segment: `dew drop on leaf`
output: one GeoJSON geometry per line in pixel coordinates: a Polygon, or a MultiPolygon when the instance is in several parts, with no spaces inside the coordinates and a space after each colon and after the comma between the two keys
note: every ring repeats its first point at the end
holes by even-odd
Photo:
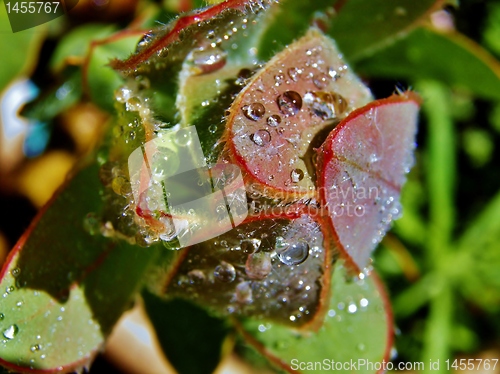
{"type": "Polygon", "coordinates": [[[191,143],[191,138],[188,130],[184,129],[180,129],[180,130],[176,132],[175,137],[175,143],[180,146],[182,147],[189,146],[191,143]]]}
{"type": "Polygon", "coordinates": [[[293,169],[291,172],[291,180],[293,183],[297,183],[303,179],[304,175],[304,173],[302,169],[293,169]]]}
{"type": "Polygon", "coordinates": [[[245,266],[245,270],[247,275],[250,279],[263,279],[268,276],[272,269],[272,264],[271,259],[269,254],[264,252],[258,252],[249,255],[246,262],[245,266]]]}
{"type": "Polygon", "coordinates": [[[265,108],[263,104],[259,103],[251,103],[253,104],[242,106],[242,110],[245,116],[249,119],[256,121],[263,117],[265,113],[265,108]]]}
{"type": "Polygon", "coordinates": [[[252,290],[249,282],[241,282],[236,286],[235,293],[235,297],[236,301],[242,304],[248,304],[252,303],[253,299],[252,290]]]}
{"type": "Polygon", "coordinates": [[[278,97],[277,102],[278,106],[280,110],[284,115],[291,116],[295,115],[299,112],[302,107],[302,99],[299,93],[295,91],[286,91],[278,97]]]}
{"type": "Polygon", "coordinates": [[[292,80],[296,82],[300,77],[301,73],[302,75],[302,70],[296,67],[292,67],[288,69],[288,75],[292,80]]]}
{"type": "Polygon", "coordinates": [[[274,78],[275,82],[275,86],[280,86],[284,83],[285,79],[285,77],[282,73],[275,75],[274,78]]]}
{"type": "Polygon", "coordinates": [[[323,89],[328,85],[330,77],[329,75],[323,73],[319,73],[319,74],[314,75],[312,79],[313,80],[313,84],[319,89],[323,89]]]}
{"type": "Polygon", "coordinates": [[[309,254],[309,245],[305,242],[300,240],[287,246],[284,249],[277,251],[280,261],[286,265],[297,265],[305,261],[309,254]]]}
{"type": "Polygon", "coordinates": [[[191,57],[194,64],[199,70],[199,74],[204,74],[211,73],[220,69],[223,68],[226,62],[227,53],[218,47],[210,48],[209,49],[197,50],[193,52],[191,57]]]}
{"type": "Polygon", "coordinates": [[[17,277],[19,276],[21,271],[20,268],[15,268],[11,270],[11,274],[13,277],[17,277]]]}
{"type": "Polygon", "coordinates": [[[277,127],[281,122],[281,117],[278,115],[272,115],[267,118],[267,124],[272,127],[277,127]]]}
{"type": "Polygon", "coordinates": [[[268,130],[261,129],[257,131],[252,135],[252,140],[256,145],[260,146],[264,146],[270,143],[271,139],[271,136],[268,130]]]}
{"type": "Polygon", "coordinates": [[[197,269],[190,271],[187,275],[190,282],[191,283],[202,283],[204,282],[206,278],[204,272],[200,270],[197,269]]]}
{"type": "Polygon", "coordinates": [[[241,250],[246,254],[251,254],[257,251],[259,248],[261,244],[261,240],[254,238],[250,239],[243,240],[240,244],[241,250]]]}
{"type": "Polygon", "coordinates": [[[218,265],[217,265],[214,271],[214,275],[219,281],[227,283],[231,282],[235,279],[236,275],[236,271],[233,265],[224,261],[220,261],[222,262],[218,265]]]}
{"type": "Polygon", "coordinates": [[[10,340],[15,338],[15,337],[19,331],[19,329],[17,325],[13,324],[14,325],[11,325],[5,329],[4,329],[2,333],[5,338],[10,340]]]}

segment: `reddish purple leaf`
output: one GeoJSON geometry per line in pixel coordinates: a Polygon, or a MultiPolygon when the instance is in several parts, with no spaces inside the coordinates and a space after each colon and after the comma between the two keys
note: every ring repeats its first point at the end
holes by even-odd
{"type": "Polygon", "coordinates": [[[375,101],[353,112],[337,126],[318,150],[318,187],[321,201],[325,204],[332,225],[340,244],[356,267],[363,269],[367,264],[371,253],[390,226],[391,222],[399,216],[401,212],[399,201],[400,190],[405,181],[405,177],[413,163],[413,151],[415,147],[415,136],[417,128],[417,117],[420,101],[419,97],[410,91],[400,95],[394,95],[386,99],[375,101]]]}
{"type": "Polygon", "coordinates": [[[308,34],[279,53],[254,76],[232,104],[227,122],[226,138],[226,156],[233,162],[241,166],[249,183],[255,182],[261,189],[268,188],[271,195],[280,194],[282,199],[314,195],[314,170],[312,158],[315,135],[330,128],[354,109],[370,101],[371,95],[369,91],[345,64],[332,41],[313,28],[308,34]]]}

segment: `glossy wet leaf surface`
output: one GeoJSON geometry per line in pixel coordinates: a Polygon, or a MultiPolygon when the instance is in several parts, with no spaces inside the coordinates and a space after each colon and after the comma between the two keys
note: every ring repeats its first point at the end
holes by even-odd
{"type": "Polygon", "coordinates": [[[334,230],[341,245],[359,268],[363,269],[367,264],[372,251],[383,237],[390,226],[391,222],[401,214],[401,207],[399,201],[400,190],[413,163],[413,152],[417,127],[417,116],[420,98],[410,93],[406,93],[399,96],[395,95],[387,99],[378,100],[353,112],[332,131],[318,152],[318,184],[320,188],[320,197],[327,209],[334,230]]]}
{"type": "Polygon", "coordinates": [[[172,278],[163,288],[164,294],[189,299],[210,308],[223,315],[237,315],[250,316],[258,319],[263,318],[299,328],[321,322],[324,300],[329,291],[330,264],[336,251],[330,240],[325,238],[318,223],[311,217],[298,211],[290,213],[290,219],[286,215],[273,217],[252,217],[230,232],[186,250],[172,278]]]}
{"type": "MultiPolygon", "coordinates": [[[[379,363],[388,359],[388,351],[392,341],[392,330],[390,312],[384,292],[375,276],[367,276],[363,279],[355,279],[347,275],[340,260],[333,269],[331,297],[323,325],[317,332],[303,335],[286,327],[263,320],[243,320],[242,327],[247,343],[252,345],[263,354],[268,357],[279,367],[290,372],[294,370],[305,373],[318,371],[307,367],[308,362],[321,362],[333,360],[338,363],[364,362],[379,363]]],[[[367,367],[358,366],[354,367],[346,366],[334,370],[343,373],[357,372],[362,373],[372,373],[377,371],[367,367]]],[[[322,370],[331,370],[323,366],[322,370]]]]}
{"type": "Polygon", "coordinates": [[[0,326],[0,356],[3,363],[11,368],[22,367],[54,371],[61,367],[68,370],[89,364],[92,358],[102,346],[112,327],[125,309],[129,307],[142,281],[142,276],[156,251],[152,250],[146,252],[122,242],[115,242],[100,235],[91,236],[84,228],[100,231],[92,215],[102,209],[102,203],[98,194],[101,189],[96,167],[92,165],[82,170],[50,204],[42,211],[30,230],[20,241],[3,269],[1,282],[2,296],[0,326]]]}
{"type": "Polygon", "coordinates": [[[255,182],[281,193],[282,200],[288,194],[305,195],[312,195],[314,189],[313,180],[314,175],[313,162],[306,154],[315,135],[328,126],[333,126],[351,111],[367,103],[371,97],[369,90],[358,80],[345,64],[332,42],[318,31],[312,30],[304,37],[277,55],[256,74],[231,105],[226,131],[228,140],[226,147],[229,159],[242,167],[247,174],[247,183],[255,182]]]}

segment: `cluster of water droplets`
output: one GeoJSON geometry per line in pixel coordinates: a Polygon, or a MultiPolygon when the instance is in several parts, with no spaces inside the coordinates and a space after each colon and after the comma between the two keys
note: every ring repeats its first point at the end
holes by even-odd
{"type": "Polygon", "coordinates": [[[303,216],[295,220],[281,219],[267,219],[241,225],[232,231],[217,238],[195,246],[190,249],[177,274],[166,289],[169,294],[181,294],[208,305],[223,313],[250,314],[256,317],[274,319],[282,322],[300,324],[309,320],[316,310],[322,281],[325,253],[323,246],[323,237],[318,225],[309,217],[303,216]]]}
{"type": "Polygon", "coordinates": [[[334,48],[318,36],[309,35],[288,47],[260,70],[236,100],[231,111],[233,115],[229,117],[231,128],[231,141],[235,143],[237,153],[244,159],[249,172],[263,184],[290,191],[295,191],[311,195],[314,189],[308,164],[315,166],[315,160],[307,161],[314,156],[309,147],[316,134],[326,126],[339,121],[358,106],[366,103],[370,97],[370,93],[352,73],[339,56],[332,55],[334,48]],[[353,96],[346,99],[347,94],[353,96]]]}

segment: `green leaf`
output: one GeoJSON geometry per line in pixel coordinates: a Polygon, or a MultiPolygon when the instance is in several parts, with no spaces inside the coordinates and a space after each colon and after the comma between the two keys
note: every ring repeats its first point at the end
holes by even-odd
{"type": "Polygon", "coordinates": [[[84,229],[85,225],[99,231],[96,220],[92,215],[85,217],[89,213],[98,213],[101,208],[100,182],[97,177],[98,167],[94,162],[80,171],[49,204],[41,211],[28,231],[19,241],[2,271],[0,287],[5,292],[0,309],[0,350],[1,364],[18,371],[32,369],[55,370],[59,368],[69,371],[88,364],[102,346],[112,327],[124,310],[130,306],[134,295],[141,283],[143,275],[157,253],[154,247],[146,250],[121,242],[116,242],[99,235],[92,236],[84,229]]]}
{"type": "Polygon", "coordinates": [[[13,79],[23,74],[29,74],[36,64],[39,52],[42,42],[45,37],[46,26],[41,26],[31,29],[15,33],[12,33],[5,7],[1,4],[0,9],[0,35],[0,49],[6,54],[2,60],[2,66],[0,74],[0,92],[2,92],[9,82],[13,79]]]}
{"type": "Polygon", "coordinates": [[[267,60],[273,56],[276,52],[300,37],[304,35],[309,28],[315,21],[328,23],[329,21],[327,14],[333,12],[333,6],[338,0],[319,0],[311,2],[296,0],[286,0],[281,2],[279,7],[273,8],[264,21],[262,27],[262,36],[259,42],[258,53],[260,59],[267,60]]]}
{"type": "Polygon", "coordinates": [[[117,37],[104,43],[97,45],[93,50],[89,64],[85,70],[84,80],[88,81],[89,90],[93,101],[106,110],[112,112],[114,109],[114,91],[123,84],[123,78],[109,66],[109,62],[115,58],[124,58],[130,55],[134,50],[142,35],[133,35],[124,37],[117,37]]]}
{"type": "MultiPolygon", "coordinates": [[[[330,365],[333,359],[338,365],[347,363],[346,367],[336,368],[335,372],[348,373],[354,372],[361,373],[374,373],[378,371],[374,366],[389,360],[388,353],[392,343],[392,326],[391,313],[383,290],[377,277],[373,275],[361,280],[349,278],[340,260],[333,269],[332,290],[332,296],[327,314],[323,325],[318,332],[301,334],[282,325],[274,324],[261,320],[248,319],[243,321],[241,328],[247,343],[251,344],[276,364],[287,371],[298,370],[303,373],[318,372],[318,368],[307,367],[307,362],[326,362],[330,365]],[[350,362],[363,362],[367,365],[351,367],[350,362]],[[297,367],[301,362],[303,367],[297,367]]],[[[323,366],[320,370],[326,371],[333,370],[323,366]]]]}
{"type": "Polygon", "coordinates": [[[489,99],[500,100],[500,63],[474,42],[459,34],[442,34],[427,28],[419,28],[411,33],[408,37],[383,50],[371,57],[358,62],[356,68],[360,73],[375,77],[387,77],[393,79],[408,79],[414,81],[418,79],[434,79],[456,88],[464,88],[479,96],[489,99]]]}
{"type": "Polygon", "coordinates": [[[62,38],[60,42],[57,45],[56,49],[52,55],[50,62],[51,69],[54,71],[59,71],[63,69],[67,62],[67,58],[75,58],[83,60],[90,50],[91,43],[96,40],[102,39],[109,36],[117,30],[115,26],[111,25],[97,24],[86,24],[76,28],[62,38]]]}
{"type": "Polygon", "coordinates": [[[356,61],[371,55],[380,49],[396,41],[429,16],[432,10],[436,10],[443,2],[438,0],[422,0],[418,1],[408,0],[391,1],[381,0],[348,0],[339,10],[338,16],[334,18],[332,26],[328,32],[336,41],[340,50],[345,54],[347,61],[356,61]]]}
{"type": "Polygon", "coordinates": [[[167,301],[148,293],[144,293],[143,296],[147,312],[155,328],[161,345],[171,364],[175,367],[179,374],[190,373],[208,374],[213,373],[220,361],[223,345],[228,332],[228,327],[225,321],[210,315],[204,310],[188,302],[178,299],[167,301]]]}

